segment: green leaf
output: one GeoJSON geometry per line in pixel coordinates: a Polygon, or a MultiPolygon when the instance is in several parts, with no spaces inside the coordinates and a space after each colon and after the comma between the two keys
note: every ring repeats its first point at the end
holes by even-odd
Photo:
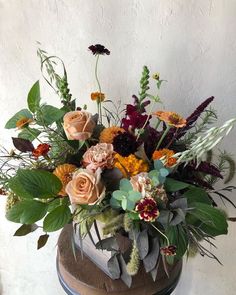
{"type": "Polygon", "coordinates": [[[65,205],[69,205],[69,199],[67,198],[58,198],[54,200],[48,204],[48,212],[51,212],[52,211],[57,207],[64,204],[65,205]]]}
{"type": "Polygon", "coordinates": [[[177,247],[176,252],[176,258],[181,258],[185,253],[187,249],[188,245],[188,237],[186,233],[181,225],[177,225],[177,226],[169,226],[165,233],[167,236],[169,240],[171,245],[175,245],[177,247]]]}
{"type": "Polygon", "coordinates": [[[220,210],[213,207],[207,204],[197,202],[190,204],[193,208],[186,217],[186,221],[189,223],[193,223],[194,225],[198,225],[199,228],[205,232],[211,235],[217,236],[218,235],[227,234],[228,230],[228,226],[227,221],[225,216],[220,210]],[[188,215],[193,215],[196,219],[187,218],[188,215]],[[201,222],[197,224],[196,218],[197,220],[201,222]]]}
{"type": "Polygon", "coordinates": [[[22,110],[16,113],[13,117],[9,119],[5,126],[6,129],[9,129],[16,128],[16,125],[17,121],[18,121],[23,118],[27,118],[31,119],[33,118],[32,115],[28,109],[22,109],[22,110]]]}
{"type": "Polygon", "coordinates": [[[62,185],[60,181],[54,174],[47,171],[41,170],[28,170],[19,169],[15,177],[11,178],[9,181],[9,186],[12,191],[18,196],[24,198],[51,198],[56,196],[61,189],[62,185]]]}
{"type": "Polygon", "coordinates": [[[119,201],[121,201],[125,198],[127,197],[127,193],[123,191],[119,190],[117,190],[113,192],[112,195],[113,198],[119,201]]]}
{"type": "Polygon", "coordinates": [[[149,251],[149,242],[147,230],[146,229],[142,231],[138,234],[137,240],[136,243],[137,241],[137,246],[139,253],[140,259],[143,260],[147,255],[149,251]]]}
{"type": "Polygon", "coordinates": [[[131,218],[133,220],[140,220],[139,214],[134,212],[129,212],[128,214],[129,218],[131,218]]]}
{"type": "Polygon", "coordinates": [[[24,200],[20,202],[19,202],[10,209],[6,214],[6,218],[11,221],[13,222],[25,224],[32,224],[39,220],[41,220],[45,215],[47,211],[47,205],[46,203],[42,203],[38,201],[32,200],[24,200]]]}
{"type": "Polygon", "coordinates": [[[139,192],[134,191],[130,191],[128,196],[128,200],[129,200],[135,203],[139,201],[142,197],[141,193],[139,192]]]}
{"type": "Polygon", "coordinates": [[[127,208],[128,203],[127,199],[122,199],[121,203],[123,211],[124,210],[128,209],[127,208]]]}
{"type": "Polygon", "coordinates": [[[154,168],[157,170],[159,170],[163,168],[164,166],[162,161],[160,160],[155,160],[154,163],[154,168]]]}
{"type": "Polygon", "coordinates": [[[102,250],[113,251],[117,251],[119,250],[119,246],[116,239],[114,238],[116,237],[108,237],[110,238],[106,238],[101,240],[97,243],[96,244],[96,249],[102,250]]]}
{"type": "Polygon", "coordinates": [[[66,225],[68,223],[69,223],[72,217],[71,211],[70,211],[69,207],[65,205],[62,205],[57,207],[46,216],[43,223],[43,228],[45,232],[51,232],[56,231],[60,229],[66,225]]]}
{"type": "Polygon", "coordinates": [[[27,100],[28,104],[29,111],[30,110],[34,114],[39,107],[40,99],[40,90],[39,81],[37,81],[32,87],[29,92],[27,100]]]}
{"type": "Polygon", "coordinates": [[[176,180],[171,178],[166,178],[165,185],[165,187],[166,191],[171,192],[175,192],[186,188],[190,186],[188,183],[186,183],[179,181],[176,180]]]}
{"type": "Polygon", "coordinates": [[[194,202],[198,202],[205,203],[211,206],[212,202],[208,196],[207,192],[204,189],[196,187],[190,187],[189,190],[184,193],[183,196],[187,198],[188,202],[188,204],[190,204],[194,202]]]}
{"type": "Polygon", "coordinates": [[[18,137],[24,139],[32,141],[36,138],[38,137],[41,132],[38,130],[34,128],[31,128],[27,127],[23,129],[18,135],[18,137]]]}
{"type": "Polygon", "coordinates": [[[39,115],[37,112],[38,117],[37,119],[37,123],[40,125],[46,125],[46,126],[50,125],[55,122],[61,119],[65,113],[64,111],[52,106],[48,105],[43,105],[40,110],[40,111],[39,115]]]}
{"type": "Polygon", "coordinates": [[[30,233],[35,231],[38,227],[36,224],[24,224],[15,232],[14,236],[24,236],[30,233]]]}
{"type": "Polygon", "coordinates": [[[38,250],[44,246],[45,246],[48,240],[49,236],[48,234],[44,234],[46,235],[41,235],[38,240],[37,244],[37,248],[38,250]]]}
{"type": "Polygon", "coordinates": [[[124,178],[120,180],[120,189],[121,191],[125,191],[128,192],[133,190],[132,186],[129,180],[125,178],[124,178]]]}
{"type": "Polygon", "coordinates": [[[117,255],[114,255],[108,260],[107,265],[108,269],[113,280],[114,279],[119,279],[120,277],[120,272],[121,274],[120,270],[119,261],[118,263],[117,255]]]}

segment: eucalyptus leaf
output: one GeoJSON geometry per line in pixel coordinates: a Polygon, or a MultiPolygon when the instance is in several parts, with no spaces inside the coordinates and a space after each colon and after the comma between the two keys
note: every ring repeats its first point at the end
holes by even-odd
{"type": "Polygon", "coordinates": [[[118,257],[121,271],[121,277],[120,277],[125,284],[130,288],[132,284],[132,277],[127,273],[126,264],[124,259],[122,255],[121,253],[118,257]]]}
{"type": "Polygon", "coordinates": [[[144,230],[139,233],[136,241],[138,250],[139,252],[140,259],[142,260],[147,256],[149,249],[149,242],[147,230],[146,229],[144,230]]]}
{"type": "Polygon", "coordinates": [[[96,248],[100,250],[114,251],[118,251],[119,250],[119,246],[115,238],[116,237],[108,237],[110,238],[103,239],[96,244],[96,248]]]}
{"type": "Polygon", "coordinates": [[[149,252],[147,256],[143,259],[143,262],[146,272],[148,272],[152,271],[155,267],[157,263],[158,257],[159,259],[160,249],[159,241],[158,237],[152,238],[154,237],[150,237],[149,244],[149,252]]]}
{"type": "Polygon", "coordinates": [[[109,272],[113,280],[115,279],[119,279],[120,277],[121,272],[120,269],[119,263],[117,257],[117,255],[113,255],[108,261],[107,264],[109,272]]]}
{"type": "Polygon", "coordinates": [[[129,180],[125,178],[124,178],[120,180],[120,189],[121,191],[125,191],[128,192],[133,190],[132,186],[129,180]]]}

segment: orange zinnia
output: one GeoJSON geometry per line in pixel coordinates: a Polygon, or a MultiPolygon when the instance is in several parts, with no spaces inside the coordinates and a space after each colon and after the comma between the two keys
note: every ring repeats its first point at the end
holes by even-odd
{"type": "Polygon", "coordinates": [[[113,139],[120,133],[122,133],[126,131],[122,128],[115,126],[111,126],[113,127],[109,127],[104,129],[103,130],[100,134],[99,142],[100,141],[102,143],[113,143],[113,139]]]}
{"type": "Polygon", "coordinates": [[[100,102],[104,101],[105,98],[105,94],[100,92],[95,92],[91,93],[91,98],[93,101],[97,101],[100,102]]]}
{"type": "Polygon", "coordinates": [[[176,153],[172,150],[166,149],[160,149],[162,150],[158,150],[154,151],[153,156],[152,154],[152,159],[154,160],[158,160],[162,158],[165,158],[166,163],[165,164],[166,167],[171,167],[176,164],[177,160],[177,159],[172,156],[176,153]]]}
{"type": "Polygon", "coordinates": [[[177,128],[181,128],[185,126],[186,126],[186,119],[185,119],[178,114],[174,112],[166,111],[158,111],[152,114],[155,115],[160,119],[160,120],[165,122],[166,123],[170,126],[173,126],[177,128]]]}
{"type": "Polygon", "coordinates": [[[70,164],[61,164],[63,165],[59,165],[54,171],[53,174],[57,176],[60,180],[62,184],[62,188],[60,192],[58,194],[62,196],[66,196],[67,194],[65,190],[67,184],[71,181],[73,172],[78,168],[74,165],[70,164]]]}
{"type": "Polygon", "coordinates": [[[39,144],[37,147],[37,148],[32,151],[32,154],[37,160],[39,156],[46,156],[48,153],[51,147],[51,146],[45,143],[41,143],[43,144],[39,144]]]}
{"type": "Polygon", "coordinates": [[[24,117],[20,119],[16,122],[16,126],[18,129],[22,129],[22,128],[27,126],[27,125],[33,121],[31,118],[24,117]]]}

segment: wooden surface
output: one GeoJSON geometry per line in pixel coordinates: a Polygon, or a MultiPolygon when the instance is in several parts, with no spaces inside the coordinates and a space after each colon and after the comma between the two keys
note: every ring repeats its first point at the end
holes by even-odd
{"type": "Polygon", "coordinates": [[[160,262],[160,268],[158,272],[156,282],[154,282],[149,274],[148,275],[142,267],[138,274],[133,279],[132,285],[130,289],[124,284],[122,280],[112,280],[85,256],[82,258],[79,249],[76,253],[76,262],[71,247],[71,242],[72,226],[68,225],[62,231],[58,243],[58,264],[59,272],[62,278],[69,287],[82,295],[101,295],[105,294],[120,295],[151,295],[169,287],[178,277],[182,267],[182,261],[179,262],[169,269],[170,278],[168,279],[160,262]]]}

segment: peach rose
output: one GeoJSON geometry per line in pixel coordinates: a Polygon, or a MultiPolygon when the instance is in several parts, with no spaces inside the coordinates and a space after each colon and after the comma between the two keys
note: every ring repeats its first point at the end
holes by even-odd
{"type": "Polygon", "coordinates": [[[93,121],[92,116],[90,113],[83,111],[71,111],[73,112],[69,112],[64,115],[64,122],[63,127],[65,131],[66,135],[69,140],[82,140],[82,141],[86,140],[91,137],[93,130],[95,126],[95,122],[93,121]]]}
{"type": "Polygon", "coordinates": [[[71,204],[87,204],[92,205],[101,200],[102,200],[105,195],[105,187],[101,181],[101,169],[99,169],[94,173],[86,169],[80,169],[73,174],[73,177],[71,181],[67,184],[66,188],[66,192],[70,198],[71,204]]]}
{"type": "Polygon", "coordinates": [[[130,182],[132,186],[134,191],[137,191],[141,193],[143,198],[144,197],[147,196],[147,193],[150,193],[152,189],[151,183],[151,179],[148,177],[148,173],[144,172],[143,172],[131,177],[130,182]]]}
{"type": "Polygon", "coordinates": [[[87,150],[83,156],[83,160],[82,162],[83,166],[87,168],[88,170],[95,171],[99,168],[103,169],[106,168],[110,169],[113,168],[114,159],[114,155],[115,153],[113,149],[113,145],[111,144],[103,143],[99,143],[96,145],[91,147],[87,150]]]}

